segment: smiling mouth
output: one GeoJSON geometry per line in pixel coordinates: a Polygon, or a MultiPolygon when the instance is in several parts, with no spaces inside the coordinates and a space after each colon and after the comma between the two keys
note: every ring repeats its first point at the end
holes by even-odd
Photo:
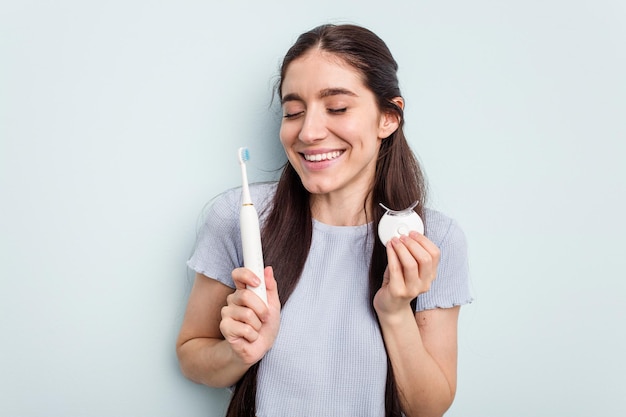
{"type": "Polygon", "coordinates": [[[311,162],[317,162],[331,160],[338,158],[344,151],[335,151],[331,152],[316,154],[302,154],[305,160],[311,162]]]}

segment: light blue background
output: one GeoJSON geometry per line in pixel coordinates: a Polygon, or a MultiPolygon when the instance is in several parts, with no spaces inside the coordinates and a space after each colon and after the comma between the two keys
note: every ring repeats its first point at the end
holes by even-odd
{"type": "Polygon", "coordinates": [[[459,344],[459,383],[457,399],[447,416],[613,416],[626,414],[625,248],[626,4],[622,1],[380,1],[248,2],[119,0],[96,2],[62,0],[53,2],[1,0],[0,11],[0,416],[221,416],[226,403],[227,392],[194,385],[179,374],[173,346],[192,277],[185,268],[204,205],[217,193],[240,182],[235,149],[246,144],[251,150],[250,175],[254,180],[268,179],[284,159],[277,140],[278,114],[270,104],[271,90],[282,55],[300,32],[325,21],[361,23],[385,39],[399,62],[401,84],[406,100],[407,134],[427,172],[432,192],[431,205],[460,220],[469,238],[475,304],[462,309],[459,344]]]}

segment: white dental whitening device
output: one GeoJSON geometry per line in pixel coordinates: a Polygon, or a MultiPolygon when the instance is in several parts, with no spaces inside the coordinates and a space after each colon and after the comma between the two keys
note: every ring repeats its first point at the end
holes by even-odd
{"type": "Polygon", "coordinates": [[[242,180],[242,205],[240,211],[240,226],[244,263],[244,267],[251,270],[260,280],[261,284],[256,287],[248,286],[247,288],[251,290],[256,294],[268,305],[264,275],[264,263],[263,258],[258,214],[251,200],[249,189],[245,162],[249,160],[249,152],[247,148],[243,147],[238,149],[238,157],[241,168],[242,180]]]}
{"type": "Polygon", "coordinates": [[[380,220],[378,227],[378,235],[384,246],[394,237],[399,237],[402,235],[408,235],[410,231],[416,231],[422,235],[424,232],[424,225],[422,220],[418,214],[413,210],[418,204],[417,200],[413,205],[403,210],[397,211],[389,209],[381,203],[378,204],[386,210],[387,210],[380,220]]]}

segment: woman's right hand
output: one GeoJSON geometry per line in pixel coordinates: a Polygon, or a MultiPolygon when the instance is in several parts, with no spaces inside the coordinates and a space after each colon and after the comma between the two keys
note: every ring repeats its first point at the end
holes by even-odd
{"type": "Polygon", "coordinates": [[[259,361],[272,346],[279,330],[280,320],[280,311],[281,307],[272,267],[266,267],[264,271],[267,294],[268,306],[252,291],[247,289],[246,285],[257,286],[259,282],[255,274],[247,268],[236,268],[231,274],[236,287],[236,291],[227,297],[227,305],[222,308],[221,313],[220,331],[231,347],[236,356],[245,364],[250,366],[259,361]]]}

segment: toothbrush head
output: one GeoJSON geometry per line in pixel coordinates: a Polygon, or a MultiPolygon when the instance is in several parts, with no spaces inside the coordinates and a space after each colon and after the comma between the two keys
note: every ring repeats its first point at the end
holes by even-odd
{"type": "Polygon", "coordinates": [[[242,164],[243,164],[250,159],[250,156],[249,151],[247,147],[242,147],[238,149],[238,155],[239,163],[242,164]]]}

